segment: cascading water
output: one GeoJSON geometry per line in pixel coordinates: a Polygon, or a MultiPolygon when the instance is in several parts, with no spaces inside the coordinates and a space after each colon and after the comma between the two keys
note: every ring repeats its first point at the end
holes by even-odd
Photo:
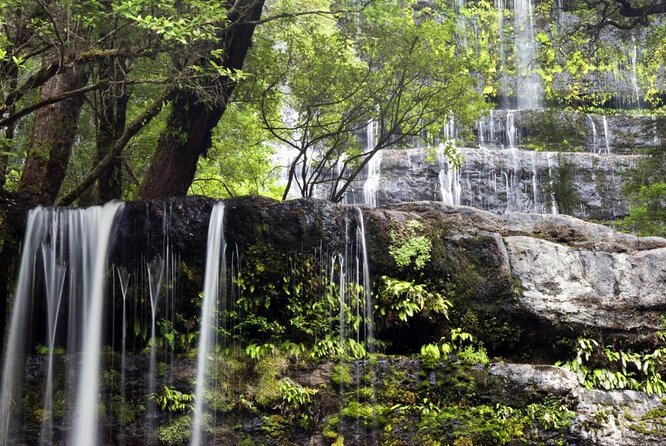
{"type": "Polygon", "coordinates": [[[47,303],[47,346],[48,350],[46,387],[44,393],[43,412],[47,419],[42,423],[39,441],[43,444],[52,444],[52,437],[53,419],[52,415],[53,397],[53,365],[57,324],[61,303],[67,268],[62,247],[63,239],[63,227],[59,224],[61,216],[59,212],[52,212],[50,224],[50,243],[42,242],[42,253],[45,281],[45,291],[47,303]]]}
{"type": "Polygon", "coordinates": [[[640,93],[640,89],[638,83],[637,65],[638,53],[635,36],[632,36],[631,68],[631,83],[633,91],[634,98],[633,98],[637,108],[639,109],[641,108],[640,93]]]}
{"type": "Polygon", "coordinates": [[[458,169],[455,164],[451,162],[441,147],[438,151],[438,157],[440,165],[440,169],[438,174],[440,190],[440,194],[442,202],[448,205],[460,205],[461,195],[461,190],[460,175],[458,169]]]}
{"type": "Polygon", "coordinates": [[[517,132],[515,124],[515,116],[513,111],[507,111],[506,116],[506,136],[509,150],[516,148],[516,144],[517,132]]]}
{"type": "MultiPolygon", "coordinates": [[[[150,358],[148,374],[148,389],[150,395],[154,394],[156,389],[157,357],[157,344],[156,327],[158,306],[164,272],[164,260],[160,255],[146,264],[148,282],[151,316],[150,358]]],[[[150,404],[150,409],[147,413],[148,417],[147,424],[147,429],[154,430],[154,422],[157,417],[155,404],[150,404]]]]}
{"type": "Polygon", "coordinates": [[[550,189],[551,205],[551,214],[556,215],[559,213],[555,194],[554,187],[554,173],[553,171],[554,167],[552,158],[553,154],[552,152],[547,152],[548,172],[550,189]]]}
{"type": "Polygon", "coordinates": [[[597,153],[598,148],[597,137],[597,131],[595,123],[591,116],[589,114],[585,114],[588,119],[591,125],[592,135],[592,151],[596,153],[597,153]]]}
{"type": "Polygon", "coordinates": [[[23,245],[18,279],[5,350],[3,366],[2,385],[0,396],[0,438],[3,446],[9,444],[13,430],[17,427],[15,417],[17,401],[20,401],[20,391],[22,383],[23,369],[28,342],[30,313],[28,313],[32,305],[33,281],[37,251],[44,235],[43,231],[47,214],[43,209],[38,208],[30,212],[27,223],[25,239],[23,245]]]}
{"type": "Polygon", "coordinates": [[[606,155],[610,155],[610,135],[609,126],[605,114],[602,118],[602,124],[604,132],[605,151],[606,155]]]}
{"type": "MultiPolygon", "coordinates": [[[[364,194],[364,203],[372,207],[377,207],[377,194],[381,173],[381,166],[382,152],[379,150],[372,154],[367,166],[367,178],[363,186],[364,194]]],[[[375,148],[377,143],[376,139],[377,135],[377,125],[373,120],[366,125],[366,153],[371,153],[375,148]]]]}
{"type": "Polygon", "coordinates": [[[537,58],[536,35],[536,30],[533,4],[531,0],[514,0],[514,40],[516,84],[516,100],[518,109],[532,109],[541,107],[542,87],[540,77],[536,71],[537,58]]]}
{"type": "Polygon", "coordinates": [[[83,342],[81,371],[74,420],[74,427],[71,434],[70,443],[77,446],[87,446],[95,443],[98,436],[97,424],[99,393],[100,361],[105,286],[106,260],[115,217],[122,208],[124,204],[116,202],[111,202],[102,207],[94,207],[78,211],[83,213],[83,219],[87,224],[82,227],[89,232],[83,236],[85,246],[82,255],[89,260],[89,264],[84,266],[83,277],[88,278],[84,282],[89,288],[85,290],[88,297],[89,303],[86,313],[85,337],[83,342]]]}
{"type": "Polygon", "coordinates": [[[196,446],[203,444],[203,426],[205,419],[205,396],[208,383],[208,373],[211,357],[214,351],[215,334],[214,330],[218,298],[221,294],[223,302],[226,291],[226,244],[224,236],[224,211],[225,207],[223,202],[217,202],[213,208],[209,224],[206,253],[206,262],[199,342],[197,357],[197,369],[195,391],[195,405],[193,415],[191,445],[196,446]]]}

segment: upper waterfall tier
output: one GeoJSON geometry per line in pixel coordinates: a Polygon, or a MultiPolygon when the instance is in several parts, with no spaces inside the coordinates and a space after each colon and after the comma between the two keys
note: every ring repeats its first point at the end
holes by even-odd
{"type": "MultiPolygon", "coordinates": [[[[446,201],[447,196],[457,196],[459,200],[448,204],[461,204],[499,213],[514,211],[541,213],[552,213],[556,210],[576,216],[601,220],[610,220],[627,214],[627,204],[622,195],[623,174],[634,165],[638,157],[634,155],[609,156],[590,153],[567,153],[539,152],[516,149],[474,149],[464,148],[459,150],[464,160],[456,175],[441,175],[451,167],[431,155],[427,149],[403,149],[387,150],[383,155],[377,191],[377,201],[379,205],[424,200],[446,201]],[[442,185],[442,177],[448,180],[442,185]]],[[[364,202],[358,188],[348,194],[348,202],[364,202]]]]}

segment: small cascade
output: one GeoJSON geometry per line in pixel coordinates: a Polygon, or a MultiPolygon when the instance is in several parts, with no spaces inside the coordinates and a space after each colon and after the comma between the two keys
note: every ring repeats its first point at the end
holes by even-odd
{"type": "Polygon", "coordinates": [[[209,224],[206,253],[206,261],[201,321],[197,359],[197,371],[195,389],[195,404],[192,425],[192,435],[190,445],[195,446],[205,444],[203,437],[203,425],[206,414],[204,401],[209,378],[208,374],[209,366],[215,347],[215,326],[218,302],[218,296],[225,300],[226,286],[226,244],[224,236],[224,211],[225,207],[223,202],[217,202],[213,208],[209,224]]]}
{"type": "Polygon", "coordinates": [[[542,211],[542,207],[539,203],[538,196],[538,179],[536,165],[536,158],[535,153],[533,150],[531,153],[531,164],[532,170],[531,174],[532,184],[532,209],[534,213],[542,211]]]}
{"type": "Polygon", "coordinates": [[[660,137],[659,139],[657,120],[656,116],[653,115],[651,118],[652,122],[653,139],[653,143],[654,147],[659,147],[661,144],[660,137]]]}
{"type": "Polygon", "coordinates": [[[366,245],[364,221],[361,209],[357,207],[355,211],[358,229],[357,234],[357,239],[360,243],[360,252],[362,260],[362,280],[364,295],[364,309],[363,313],[364,317],[364,334],[367,351],[374,354],[374,342],[373,305],[371,291],[371,283],[370,278],[368,257],[366,245]]]}
{"type": "Polygon", "coordinates": [[[116,202],[111,202],[102,207],[94,207],[78,211],[83,213],[83,219],[85,223],[82,227],[88,232],[82,236],[86,242],[82,256],[85,260],[83,273],[86,296],[89,303],[85,309],[85,324],[82,357],[76,406],[74,418],[74,428],[71,434],[70,443],[77,446],[87,446],[95,443],[98,436],[98,416],[100,361],[102,331],[106,273],[107,268],[106,259],[115,217],[122,208],[124,204],[116,202]]]}
{"type": "Polygon", "coordinates": [[[439,178],[440,194],[442,202],[448,205],[456,206],[461,204],[461,186],[459,170],[449,159],[443,152],[441,146],[438,152],[438,156],[440,167],[438,178],[439,178]]]}
{"type": "Polygon", "coordinates": [[[602,118],[602,122],[604,133],[605,151],[606,155],[610,155],[610,137],[609,126],[605,114],[602,118]]]}
{"type": "Polygon", "coordinates": [[[517,132],[516,128],[515,123],[514,111],[507,111],[506,118],[506,137],[508,145],[508,148],[512,149],[516,149],[516,142],[517,132]]]}
{"type": "Polygon", "coordinates": [[[485,144],[485,128],[484,124],[485,120],[485,117],[481,117],[478,121],[477,127],[478,131],[478,144],[480,148],[484,148],[485,144]]]}
{"type": "Polygon", "coordinates": [[[550,192],[551,204],[551,214],[555,215],[559,214],[554,188],[554,174],[553,170],[554,166],[552,156],[553,158],[553,152],[547,152],[548,173],[549,179],[550,192]]]}
{"type": "Polygon", "coordinates": [[[43,237],[47,214],[43,209],[38,208],[31,211],[28,217],[25,238],[22,249],[19,273],[7,338],[3,363],[2,384],[0,396],[0,432],[1,436],[0,442],[3,446],[10,443],[11,435],[17,427],[16,413],[17,403],[22,399],[20,395],[26,351],[28,347],[29,325],[33,293],[33,280],[37,253],[43,237]]]}
{"type": "Polygon", "coordinates": [[[126,307],[127,301],[127,296],[131,275],[125,267],[116,267],[116,271],[118,279],[120,291],[122,299],[122,316],[121,339],[121,373],[120,386],[121,408],[120,415],[122,419],[126,416],[126,366],[127,330],[127,311],[126,307]]]}
{"type": "MultiPolygon", "coordinates": [[[[146,264],[149,293],[151,316],[150,358],[148,374],[148,388],[150,396],[155,393],[157,385],[157,341],[156,330],[158,306],[160,295],[165,263],[163,257],[159,256],[146,264]]],[[[157,417],[155,404],[149,402],[148,421],[147,428],[151,431],[154,427],[153,422],[157,417]]]]}
{"type": "Polygon", "coordinates": [[[381,173],[381,164],[382,152],[380,150],[372,154],[376,146],[377,129],[377,125],[373,120],[366,125],[366,133],[367,137],[366,142],[366,153],[370,153],[370,159],[367,164],[367,178],[363,186],[364,194],[364,203],[372,207],[377,207],[377,194],[381,173]]]}
{"type": "MultiPolygon", "coordinates": [[[[500,79],[499,104],[500,108],[508,108],[508,103],[509,90],[506,73],[506,52],[505,45],[504,24],[505,4],[505,0],[495,0],[495,8],[497,12],[498,28],[498,51],[500,79]]],[[[493,126],[492,121],[491,123],[491,129],[493,126]]],[[[492,110],[491,112],[491,120],[492,118],[492,110]]]]}
{"type": "Polygon", "coordinates": [[[53,419],[52,415],[53,397],[53,365],[58,317],[60,310],[67,266],[62,248],[63,238],[63,229],[60,223],[61,214],[57,212],[52,212],[50,226],[50,242],[42,242],[42,253],[45,281],[45,291],[47,302],[47,346],[48,350],[47,359],[47,369],[46,386],[44,395],[43,410],[44,416],[48,418],[42,423],[40,435],[40,444],[52,445],[52,437],[53,419]]]}
{"type": "Polygon", "coordinates": [[[597,135],[597,131],[595,123],[591,116],[587,113],[586,115],[591,125],[592,135],[592,151],[596,154],[598,150],[597,135]]]}
{"type": "Polygon", "coordinates": [[[541,107],[542,87],[540,77],[536,72],[537,54],[536,25],[532,0],[514,0],[514,44],[516,83],[515,89],[518,109],[532,109],[541,107]]]}
{"type": "Polygon", "coordinates": [[[633,91],[634,100],[637,108],[639,109],[641,108],[640,93],[640,89],[638,83],[637,66],[637,62],[638,54],[635,36],[632,36],[632,42],[631,65],[631,83],[633,91]]]}

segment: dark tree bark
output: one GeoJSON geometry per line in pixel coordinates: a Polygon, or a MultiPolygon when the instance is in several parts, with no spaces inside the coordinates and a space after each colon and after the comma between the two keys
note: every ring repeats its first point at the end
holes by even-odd
{"type": "MultiPolygon", "coordinates": [[[[159,138],[158,146],[148,171],[144,177],[139,192],[140,198],[154,198],[186,195],[194,177],[199,156],[204,155],[211,144],[212,131],[218,123],[226,108],[228,100],[235,87],[235,82],[227,78],[222,78],[204,88],[216,90],[216,100],[210,103],[201,99],[194,89],[179,91],[173,102],[166,129],[159,138]]],[[[256,23],[261,17],[264,0],[237,0],[230,5],[230,25],[221,33],[220,44],[224,51],[220,65],[226,68],[236,70],[241,69],[250,46],[256,23]]]]}
{"type": "MultiPolygon", "coordinates": [[[[125,69],[119,65],[125,61],[109,59],[102,64],[100,76],[103,79],[108,79],[112,81],[111,86],[100,93],[100,105],[97,135],[97,150],[93,166],[96,165],[110,153],[115,143],[123,133],[126,123],[126,114],[129,95],[122,82],[125,78],[125,69]]],[[[106,171],[100,175],[97,181],[97,200],[102,203],[121,198],[122,192],[122,156],[117,156],[106,171]]]]}
{"type": "MultiPolygon", "coordinates": [[[[42,108],[36,112],[25,166],[20,180],[19,191],[38,193],[45,204],[53,203],[59,191],[66,174],[73,144],[77,133],[79,116],[84,100],[83,95],[78,95],[42,108]]],[[[40,90],[40,101],[83,87],[87,82],[88,75],[83,69],[73,68],[58,74],[46,82],[40,90]]]]}

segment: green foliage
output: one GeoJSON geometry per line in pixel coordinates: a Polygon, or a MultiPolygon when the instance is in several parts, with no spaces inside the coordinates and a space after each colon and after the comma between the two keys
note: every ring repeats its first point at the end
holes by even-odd
{"type": "Polygon", "coordinates": [[[441,293],[434,291],[429,291],[425,285],[397,279],[386,276],[382,276],[379,290],[375,303],[377,309],[387,325],[398,323],[406,323],[417,314],[423,317],[430,318],[437,316],[448,318],[448,311],[452,304],[441,293]]]}
{"type": "Polygon", "coordinates": [[[191,435],[191,418],[188,414],[174,418],[174,419],[166,424],[159,427],[156,432],[156,439],[162,444],[169,446],[178,446],[186,444],[189,440],[191,435]]]}
{"type": "Polygon", "coordinates": [[[277,184],[279,171],[272,159],[275,154],[275,147],[269,143],[272,135],[261,126],[261,118],[254,103],[234,103],[228,105],[223,119],[214,131],[213,142],[206,158],[201,158],[198,164],[197,173],[189,192],[193,194],[219,198],[225,198],[244,195],[263,195],[279,199],[282,194],[282,188],[277,184]]]}
{"type": "Polygon", "coordinates": [[[338,386],[347,386],[351,385],[352,381],[352,376],[350,370],[349,365],[343,363],[339,363],[334,366],[332,372],[331,379],[334,384],[338,386]]]}
{"type": "Polygon", "coordinates": [[[575,164],[563,156],[563,154],[559,153],[557,165],[548,171],[546,184],[543,189],[545,195],[553,197],[559,213],[571,215],[577,209],[580,202],[580,196],[576,188],[575,168],[575,164]]]}
{"type": "Polygon", "coordinates": [[[389,234],[392,242],[389,248],[389,252],[393,258],[397,266],[402,269],[408,267],[413,263],[416,270],[422,270],[430,259],[432,243],[428,237],[423,234],[424,228],[422,224],[417,220],[408,220],[405,224],[392,229],[389,234]]]}
{"type": "Polygon", "coordinates": [[[291,378],[285,377],[280,382],[280,392],[282,400],[281,406],[284,408],[288,408],[293,411],[294,410],[304,409],[304,407],[312,402],[312,398],[318,391],[317,389],[307,388],[293,381],[291,378]]]}
{"type": "Polygon", "coordinates": [[[194,409],[192,403],[194,399],[194,395],[184,393],[172,387],[164,385],[161,393],[153,395],[151,397],[163,411],[174,413],[188,412],[194,409]]]}
{"type": "Polygon", "coordinates": [[[642,236],[666,236],[666,183],[660,182],[648,185],[641,186],[637,193],[633,194],[632,196],[629,216],[622,221],[622,227],[633,231],[642,236]]]}
{"type": "Polygon", "coordinates": [[[576,358],[568,362],[557,364],[579,373],[582,377],[587,388],[602,388],[607,390],[620,389],[629,389],[643,391],[649,394],[663,395],[666,391],[666,383],[662,378],[660,372],[663,368],[666,349],[660,348],[650,353],[640,353],[629,351],[618,351],[609,346],[602,348],[595,339],[579,338],[577,342],[576,358]]]}
{"type": "MultiPolygon", "coordinates": [[[[452,112],[459,122],[469,122],[485,110],[483,99],[477,92],[471,70],[483,66],[475,55],[456,52],[457,27],[454,19],[431,8],[416,7],[417,1],[397,2],[379,0],[337,20],[325,15],[304,15],[289,21],[274,21],[259,30],[257,50],[251,57],[256,75],[268,88],[259,92],[262,109],[268,107],[268,113],[262,113],[263,122],[279,140],[292,148],[295,154],[291,164],[288,187],[302,196],[312,196],[314,185],[328,180],[331,188],[329,197],[336,201],[341,199],[347,186],[377,152],[391,145],[403,143],[410,137],[420,137],[425,133],[436,135],[452,112]],[[372,121],[381,123],[374,147],[361,148],[354,135],[372,121]],[[291,113],[287,119],[273,113],[276,102],[281,102],[291,113]],[[324,179],[327,174],[336,174],[339,181],[324,179]]],[[[284,1],[275,5],[278,11],[297,7],[301,3],[284,1]]],[[[324,11],[334,7],[331,1],[319,0],[316,5],[324,11]]]]}
{"type": "Polygon", "coordinates": [[[439,365],[441,359],[447,359],[449,355],[456,354],[458,358],[462,363],[471,365],[476,364],[488,364],[489,360],[485,348],[481,345],[474,345],[474,339],[472,335],[457,328],[451,330],[449,339],[442,338],[439,343],[432,343],[423,345],[420,350],[420,358],[423,364],[428,368],[433,368],[439,365]]]}

